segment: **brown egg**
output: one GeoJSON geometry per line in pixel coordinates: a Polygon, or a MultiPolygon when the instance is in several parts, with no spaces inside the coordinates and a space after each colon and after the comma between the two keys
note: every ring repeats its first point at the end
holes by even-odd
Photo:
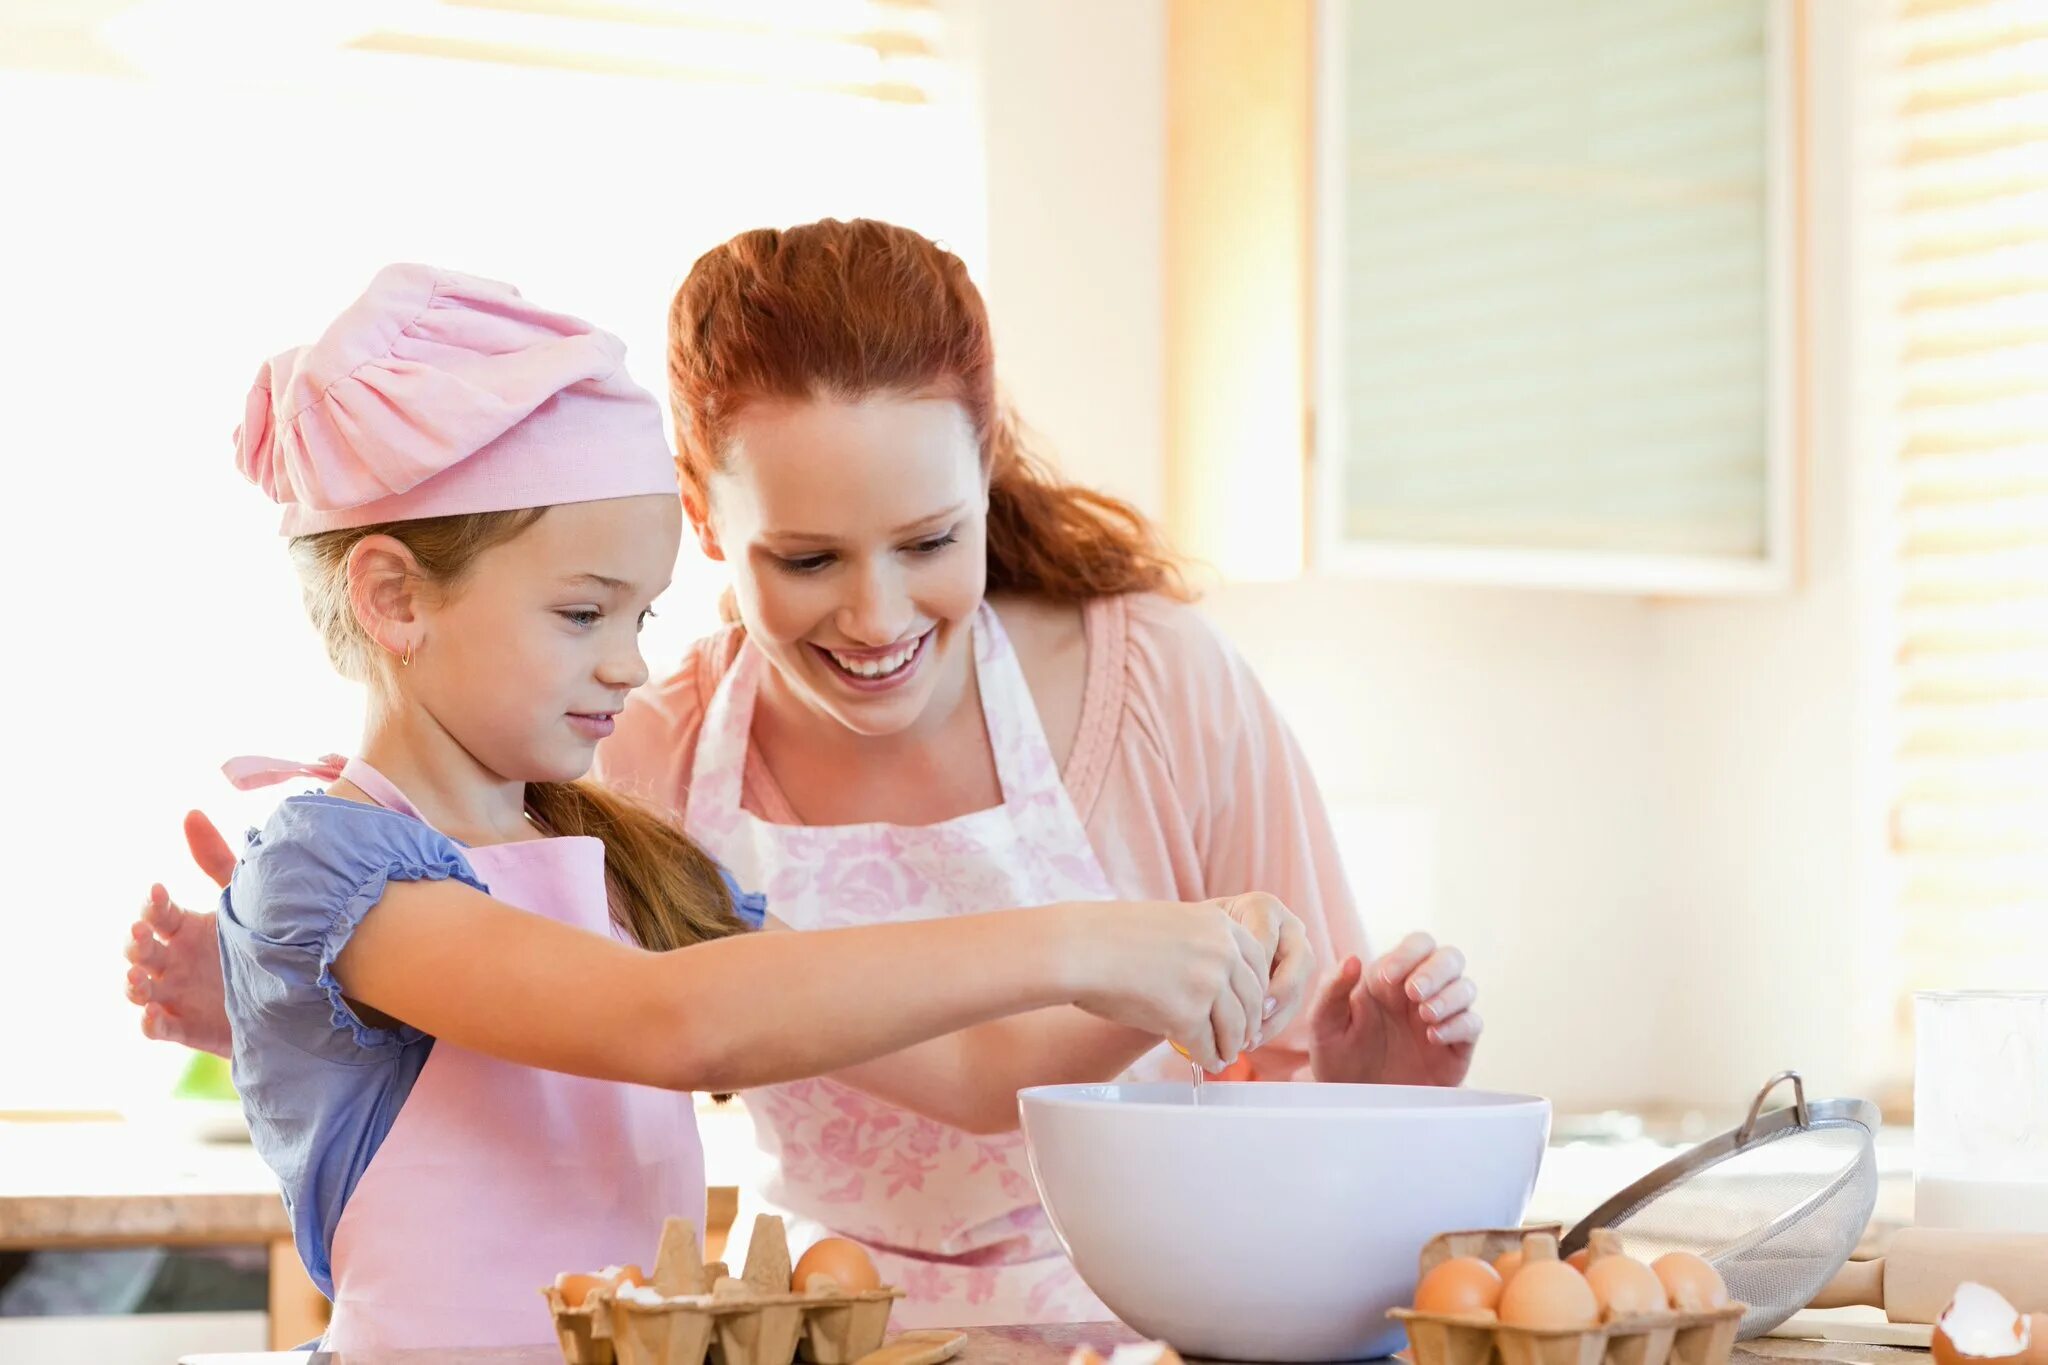
{"type": "Polygon", "coordinates": [[[1593,1249],[1589,1246],[1580,1249],[1566,1258],[1566,1263],[1583,1274],[1587,1269],[1593,1249]]]}
{"type": "Polygon", "coordinates": [[[1416,1312],[1461,1317],[1492,1316],[1503,1291],[1501,1278],[1492,1265],[1483,1260],[1468,1257],[1449,1259],[1439,1264],[1422,1279],[1416,1291],[1414,1305],[1416,1312]]]}
{"type": "Polygon", "coordinates": [[[2017,1312],[2003,1296],[1976,1282],[1959,1283],[1953,1299],[1937,1320],[1932,1337],[1932,1353],[1937,1365],[1991,1365],[1995,1362],[2023,1362],[2032,1354],[2028,1318],[2017,1312]]]}
{"type": "Polygon", "coordinates": [[[1600,1309],[1603,1321],[1661,1313],[1667,1310],[1668,1297],[1661,1281],[1649,1266],[1624,1255],[1609,1254],[1592,1261],[1585,1272],[1588,1284],[1600,1309]]]}
{"type": "Polygon", "coordinates": [[[826,1238],[812,1246],[798,1261],[792,1277],[793,1289],[799,1293],[809,1292],[815,1278],[828,1278],[844,1293],[861,1293],[881,1288],[879,1272],[865,1251],[855,1243],[841,1238],[826,1238]]]}
{"type": "Polygon", "coordinates": [[[1996,1365],[2000,1362],[2008,1362],[2012,1365],[2023,1365],[2031,1359],[2033,1353],[2030,1347],[2021,1347],[2018,1334],[2012,1338],[2010,1351],[1999,1355],[1977,1355],[1963,1350],[1954,1340],[1943,1326],[1936,1326],[1932,1335],[1932,1356],[1937,1365],[1996,1365]]]}
{"type": "Polygon", "coordinates": [[[637,1264],[621,1267],[607,1267],[604,1271],[585,1273],[565,1272],[557,1277],[556,1286],[566,1307],[582,1307],[591,1293],[600,1288],[608,1288],[620,1283],[647,1284],[647,1278],[637,1264]]]}
{"type": "Polygon", "coordinates": [[[565,1307],[578,1308],[583,1306],[590,1293],[604,1282],[598,1275],[584,1273],[565,1272],[557,1276],[555,1286],[565,1307]]]}
{"type": "Polygon", "coordinates": [[[1525,1253],[1518,1249],[1503,1253],[1495,1258],[1491,1264],[1501,1278],[1504,1285],[1514,1277],[1524,1264],[1525,1253]]]}
{"type": "Polygon", "coordinates": [[[1591,1327],[1598,1322],[1599,1308],[1584,1276],[1567,1264],[1554,1260],[1528,1260],[1503,1289],[1497,1312],[1501,1324],[1536,1329],[1575,1329],[1591,1327]]]}
{"type": "Polygon", "coordinates": [[[1658,1258],[1651,1267],[1664,1289],[1670,1309],[1689,1313],[1706,1312],[1728,1306],[1729,1300],[1725,1284],[1718,1272],[1702,1258],[1687,1252],[1672,1252],[1658,1258]]]}

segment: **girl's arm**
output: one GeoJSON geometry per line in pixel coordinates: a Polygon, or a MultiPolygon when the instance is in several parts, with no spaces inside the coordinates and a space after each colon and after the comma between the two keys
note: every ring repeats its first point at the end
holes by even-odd
{"type": "MultiPolygon", "coordinates": [[[[996,1020],[837,1072],[834,1077],[900,1106],[974,1133],[1012,1131],[1018,1124],[1017,1091],[1028,1086],[1110,1081],[1159,1042],[1159,1035],[1125,1027],[1074,1009],[1056,1009],[996,1020]]],[[[1305,999],[1316,974],[1316,960],[1303,925],[1276,898],[1256,893],[1227,901],[1232,914],[1244,923],[1272,964],[1265,1018],[1254,1021],[1249,1049],[1286,1029],[1305,999]]]]}
{"type": "Polygon", "coordinates": [[[335,971],[348,999],[458,1046],[535,1067],[682,1090],[733,1091],[839,1070],[948,1033],[1025,1011],[1073,1003],[1129,1029],[1171,1038],[1211,1068],[1243,1049],[1260,1021],[1273,958],[1221,902],[1055,906],[846,930],[741,935],[674,952],[653,953],[516,909],[454,880],[391,883],[336,958],[335,971]]]}

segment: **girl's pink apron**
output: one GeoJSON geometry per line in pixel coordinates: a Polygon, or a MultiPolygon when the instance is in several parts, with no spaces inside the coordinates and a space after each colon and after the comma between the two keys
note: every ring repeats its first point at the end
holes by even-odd
{"type": "MultiPolygon", "coordinates": [[[[933,825],[792,826],[764,822],[741,808],[742,780],[756,695],[767,662],[751,644],[743,645],[707,709],[688,791],[687,830],[747,887],[767,893],[770,914],[797,930],[831,928],[1116,897],[1059,775],[1015,654],[993,611],[984,605],[973,623],[973,650],[983,714],[1002,790],[1001,805],[933,825]]],[[[1081,1283],[1060,1248],[1035,1194],[1021,1136],[976,1137],[823,1078],[751,1091],[745,1096],[763,1158],[757,1186],[745,1192],[734,1234],[744,1238],[756,1212],[780,1213],[797,1251],[826,1234],[851,1238],[873,1253],[884,1280],[907,1291],[894,1320],[901,1327],[1105,1320],[1113,1316],[1081,1283]]],[[[1164,1075],[1150,1056],[1140,1066],[1164,1075]]]]}
{"type": "MultiPolygon", "coordinates": [[[[704,1163],[690,1094],[547,1072],[483,1056],[437,1040],[392,1126],[348,1199],[330,1248],[336,1299],[324,1349],[345,1352],[427,1347],[552,1345],[556,1337],[540,1289],[561,1272],[652,1260],[665,1215],[705,1219],[704,1163]]],[[[606,895],[603,843],[590,837],[557,837],[464,849],[464,855],[495,898],[574,927],[615,937],[606,895]]],[[[381,805],[417,818],[417,811],[392,784],[357,759],[340,773],[381,805]]],[[[548,1012],[554,1000],[506,998],[507,1011],[548,1012]]]]}

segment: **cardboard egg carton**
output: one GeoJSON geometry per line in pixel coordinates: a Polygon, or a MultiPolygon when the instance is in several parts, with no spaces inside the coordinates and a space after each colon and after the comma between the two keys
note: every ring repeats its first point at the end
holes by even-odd
{"type": "Polygon", "coordinates": [[[852,1365],[882,1347],[894,1302],[904,1295],[895,1288],[847,1293],[825,1279],[803,1294],[794,1291],[786,1230],[780,1218],[764,1216],[757,1221],[744,1272],[735,1280],[722,1263],[704,1264],[694,1224],[672,1217],[664,1226],[651,1289],[658,1299],[618,1289],[598,1289],[580,1309],[566,1306],[552,1287],[546,1291],[567,1365],[707,1365],[790,1365],[799,1358],[811,1365],[852,1365]]]}
{"type": "Polygon", "coordinates": [[[550,1310],[566,1365],[615,1365],[615,1355],[610,1336],[608,1300],[612,1291],[606,1288],[593,1289],[581,1304],[572,1306],[565,1301],[558,1286],[548,1285],[541,1290],[550,1310]]]}
{"type": "MultiPolygon", "coordinates": [[[[1702,1313],[1665,1312],[1622,1318],[1588,1329],[1536,1329],[1499,1324],[1490,1314],[1484,1319],[1394,1310],[1389,1315],[1405,1324],[1415,1365],[1728,1365],[1745,1305],[1731,1304],[1721,1309],[1702,1313]]],[[[1560,1226],[1444,1233],[1423,1247],[1419,1267],[1423,1276],[1447,1259],[1469,1256],[1488,1260],[1523,1247],[1525,1237],[1549,1237],[1553,1253],[1560,1226]]]]}

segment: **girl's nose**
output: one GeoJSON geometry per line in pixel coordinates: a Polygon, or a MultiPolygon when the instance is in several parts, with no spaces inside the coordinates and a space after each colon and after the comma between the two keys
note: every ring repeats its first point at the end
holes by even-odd
{"type": "Polygon", "coordinates": [[[598,670],[598,679],[607,686],[629,689],[638,688],[648,681],[650,672],[636,635],[622,647],[608,652],[598,670]]]}

